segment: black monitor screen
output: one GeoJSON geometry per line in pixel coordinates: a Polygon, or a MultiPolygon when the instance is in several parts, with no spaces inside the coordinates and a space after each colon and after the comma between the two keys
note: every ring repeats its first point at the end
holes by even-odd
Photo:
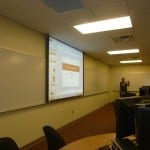
{"type": "Polygon", "coordinates": [[[127,105],[121,100],[117,99],[114,103],[115,112],[116,116],[116,138],[121,138],[132,135],[133,134],[135,134],[135,126],[134,115],[134,111],[132,107],[130,107],[127,105]]]}
{"type": "Polygon", "coordinates": [[[150,95],[150,86],[143,86],[139,88],[139,95],[142,96],[146,96],[150,95]]]}
{"type": "Polygon", "coordinates": [[[139,149],[146,150],[150,149],[150,139],[149,141],[150,133],[150,107],[140,107],[136,109],[135,118],[136,116],[136,136],[137,142],[139,145],[139,149]]]}

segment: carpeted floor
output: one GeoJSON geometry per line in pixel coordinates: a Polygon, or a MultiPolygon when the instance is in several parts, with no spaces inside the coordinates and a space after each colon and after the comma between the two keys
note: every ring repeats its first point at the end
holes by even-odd
{"type": "MultiPolygon", "coordinates": [[[[105,106],[75,121],[59,129],[58,130],[58,131],[62,136],[67,144],[71,142],[81,138],[90,136],[98,134],[105,133],[115,132],[115,116],[114,109],[112,104],[109,104],[105,106]]],[[[34,141],[28,144],[21,148],[21,150],[47,150],[47,143],[45,137],[41,137],[41,138],[34,141]]]]}
{"type": "Polygon", "coordinates": [[[75,140],[85,137],[98,134],[105,133],[115,132],[115,114],[113,106],[113,104],[108,104],[101,108],[78,120],[77,120],[70,124],[64,127],[59,130],[60,133],[64,138],[67,144],[75,140]]]}

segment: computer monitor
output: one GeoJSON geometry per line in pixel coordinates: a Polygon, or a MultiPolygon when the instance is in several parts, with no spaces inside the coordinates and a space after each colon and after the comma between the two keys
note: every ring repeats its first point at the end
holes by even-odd
{"type": "Polygon", "coordinates": [[[139,95],[142,96],[149,96],[150,94],[150,86],[143,86],[139,88],[139,95]]]}
{"type": "Polygon", "coordinates": [[[135,124],[134,109],[131,107],[127,105],[122,101],[124,100],[117,99],[114,103],[115,112],[116,116],[116,138],[123,138],[127,136],[129,136],[135,134],[135,124]]]}
{"type": "Polygon", "coordinates": [[[149,97],[138,97],[133,99],[133,103],[128,103],[131,99],[118,99],[114,102],[114,106],[116,115],[116,138],[123,138],[134,134],[136,137],[136,142],[138,146],[138,150],[149,150],[150,148],[150,139],[149,141],[150,135],[150,105],[146,103],[148,101],[149,103],[149,97]],[[141,104],[143,103],[143,105],[134,105],[138,103],[141,104]],[[128,106],[127,103],[129,104],[128,106]]]}
{"type": "Polygon", "coordinates": [[[138,144],[139,150],[149,150],[150,148],[150,139],[149,141],[150,135],[150,107],[138,107],[135,112],[136,128],[136,140],[138,144]]]}

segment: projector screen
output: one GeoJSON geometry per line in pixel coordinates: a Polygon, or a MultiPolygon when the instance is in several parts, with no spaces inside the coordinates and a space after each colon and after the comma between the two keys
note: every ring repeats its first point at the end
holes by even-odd
{"type": "Polygon", "coordinates": [[[48,101],[58,100],[61,99],[68,98],[70,97],[83,95],[83,52],[79,51],[79,50],[72,47],[54,38],[50,37],[49,38],[49,42],[48,61],[48,101]]]}

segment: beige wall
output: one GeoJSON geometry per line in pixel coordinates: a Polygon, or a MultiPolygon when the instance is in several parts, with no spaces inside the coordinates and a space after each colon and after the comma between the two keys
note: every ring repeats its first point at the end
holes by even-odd
{"type": "Polygon", "coordinates": [[[111,88],[114,93],[118,93],[119,89],[119,83],[121,79],[121,77],[125,77],[125,79],[130,81],[130,86],[128,88],[129,91],[134,92],[138,95],[139,95],[139,87],[140,87],[144,85],[150,85],[150,65],[123,65],[121,66],[117,66],[111,67],[111,80],[112,80],[111,84],[111,88]]]}
{"type": "Polygon", "coordinates": [[[99,61],[95,59],[92,59],[90,56],[86,55],[84,57],[84,75],[85,73],[84,80],[84,95],[89,95],[98,93],[109,92],[109,83],[110,85],[109,80],[109,76],[110,68],[104,64],[99,61]]]}
{"type": "Polygon", "coordinates": [[[44,35],[29,29],[23,26],[19,25],[16,23],[10,21],[10,20],[3,18],[5,17],[0,16],[0,47],[2,48],[13,49],[17,51],[23,52],[29,54],[37,56],[45,57],[45,39],[44,35]]]}
{"type": "MultiPolygon", "coordinates": [[[[8,112],[4,113],[0,113],[0,136],[10,136],[14,138],[19,146],[22,146],[42,136],[43,137],[42,126],[46,124],[50,124],[56,128],[58,128],[96,109],[106,104],[112,100],[108,91],[89,96],[85,96],[78,98],[74,98],[61,101],[28,108],[8,112]]],[[[5,18],[0,17],[0,47],[12,49],[33,55],[43,57],[44,60],[45,52],[45,37],[44,35],[23,26],[15,23],[5,18]]],[[[109,73],[109,67],[101,63],[96,61],[96,65],[102,66],[98,69],[102,72],[109,73]]],[[[89,79],[91,78],[90,73],[84,75],[89,79]]],[[[95,61],[93,58],[88,57],[93,64],[95,61]]],[[[90,87],[90,84],[87,85],[90,87]]],[[[87,66],[88,68],[88,63],[87,66]]],[[[33,88],[35,87],[30,87],[33,88]]]]}

